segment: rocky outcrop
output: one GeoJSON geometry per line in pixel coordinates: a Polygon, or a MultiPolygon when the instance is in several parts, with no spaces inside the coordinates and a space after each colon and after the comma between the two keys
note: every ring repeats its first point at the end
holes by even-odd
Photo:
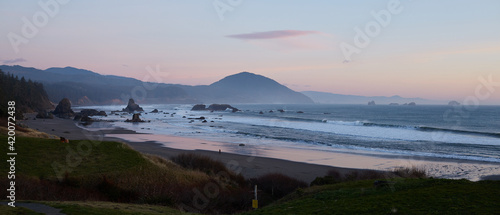
{"type": "Polygon", "coordinates": [[[410,106],[416,106],[416,103],[415,102],[411,102],[407,104],[410,106]]]}
{"type": "Polygon", "coordinates": [[[368,102],[368,105],[376,105],[375,102],[376,101],[372,101],[368,102]]]}
{"type": "Polygon", "coordinates": [[[72,109],[71,108],[71,103],[69,99],[67,98],[63,98],[59,103],[56,108],[53,112],[53,114],[61,118],[65,118],[67,119],[74,116],[75,115],[72,109]]]}
{"type": "Polygon", "coordinates": [[[206,105],[202,104],[197,104],[196,106],[195,104],[191,110],[192,111],[202,111],[206,110],[206,105]]]}
{"type": "Polygon", "coordinates": [[[144,111],[139,105],[135,103],[133,99],[129,99],[129,101],[127,107],[122,110],[123,111],[131,113],[138,111],[136,112],[140,112],[144,111]]]}
{"type": "Polygon", "coordinates": [[[159,113],[159,110],[157,109],[153,109],[155,110],[151,111],[151,113],[159,113]]]}
{"type": "Polygon", "coordinates": [[[80,114],[83,116],[107,116],[107,115],[105,111],[99,111],[95,109],[84,109],[80,111],[80,114]]]}
{"type": "Polygon", "coordinates": [[[41,112],[40,110],[36,116],[36,118],[47,119],[52,119],[54,118],[53,114],[44,110],[41,110],[41,112]]]}
{"type": "Polygon", "coordinates": [[[207,109],[206,105],[200,104],[196,104],[198,105],[193,106],[192,111],[206,111],[204,110],[213,111],[224,111],[229,110],[233,112],[236,112],[240,110],[228,104],[211,104],[207,109]]]}
{"type": "Polygon", "coordinates": [[[128,119],[124,122],[146,122],[143,120],[141,120],[139,116],[141,115],[138,113],[135,114],[134,113],[132,119],[128,119]]]}
{"type": "Polygon", "coordinates": [[[91,121],[87,119],[91,119],[90,116],[107,116],[106,112],[104,111],[99,111],[95,109],[84,109],[75,115],[74,120],[79,121],[91,121]]]}
{"type": "Polygon", "coordinates": [[[236,108],[231,106],[232,105],[224,104],[211,104],[207,109],[207,110],[214,111],[225,111],[229,109],[233,112],[235,112],[240,111],[236,108]]]}

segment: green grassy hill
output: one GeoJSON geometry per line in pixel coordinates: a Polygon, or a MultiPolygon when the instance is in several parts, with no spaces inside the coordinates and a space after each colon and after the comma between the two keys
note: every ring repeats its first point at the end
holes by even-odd
{"type": "MultiPolygon", "coordinates": [[[[18,154],[16,158],[16,200],[43,201],[58,201],[53,205],[70,210],[76,211],[80,209],[96,211],[96,207],[88,208],[90,206],[77,204],[68,201],[89,201],[100,202],[101,208],[106,211],[106,202],[135,204],[123,208],[137,208],[142,213],[154,205],[157,212],[159,207],[166,206],[173,208],[178,208],[180,204],[192,205],[195,188],[203,191],[206,184],[215,183],[219,186],[220,196],[229,195],[228,200],[232,195],[236,195],[243,190],[228,170],[229,177],[220,177],[207,170],[203,171],[187,169],[167,160],[154,156],[144,155],[132,149],[128,145],[117,142],[104,142],[84,140],[73,140],[68,143],[63,143],[55,139],[16,137],[15,147],[18,154]]],[[[232,211],[236,207],[221,207],[227,200],[222,197],[201,209],[207,212],[221,208],[221,211],[232,211]]],[[[8,160],[6,153],[7,147],[2,147],[0,154],[0,160],[8,160]]],[[[8,165],[0,165],[0,172],[8,172],[8,165]]],[[[0,178],[0,184],[9,184],[6,176],[0,178]]],[[[1,189],[0,194],[4,200],[7,195],[6,189],[1,189]]],[[[0,207],[0,215],[9,210],[4,207],[0,207]]],[[[7,139],[4,135],[0,139],[7,139]]]]}
{"type": "Polygon", "coordinates": [[[245,214],[345,214],[497,214],[500,210],[500,181],[489,181],[471,182],[467,180],[425,179],[400,179],[394,181],[395,183],[382,187],[374,187],[374,180],[369,180],[353,182],[346,182],[332,185],[316,186],[300,190],[271,205],[245,214]]]}
{"type": "MultiPolygon", "coordinates": [[[[41,202],[54,207],[63,209],[64,214],[184,214],[178,209],[180,205],[192,206],[196,194],[193,190],[205,191],[207,184],[219,186],[219,192],[200,211],[206,213],[229,214],[249,210],[252,196],[251,187],[239,176],[229,174],[221,178],[215,173],[226,170],[224,165],[208,158],[186,155],[179,156],[175,159],[178,163],[152,156],[144,155],[119,142],[94,142],[86,140],[73,140],[69,143],[62,143],[58,140],[34,138],[16,137],[16,194],[17,200],[41,202]]],[[[500,212],[500,181],[488,181],[472,182],[465,180],[392,178],[388,184],[376,187],[373,180],[358,180],[364,177],[345,177],[343,182],[325,179],[316,181],[336,184],[316,186],[296,190],[278,201],[259,209],[243,214],[494,214],[500,212]]],[[[0,206],[0,214],[37,214],[26,209],[0,206]]],[[[5,146],[0,152],[0,159],[7,160],[5,146]]],[[[8,165],[0,165],[0,172],[8,172],[8,165]]],[[[8,184],[7,177],[0,177],[0,184],[8,184]]],[[[0,195],[7,196],[6,189],[1,189],[0,195]]],[[[289,179],[282,179],[279,184],[292,181],[289,179]]],[[[263,182],[262,189],[270,182],[263,182]]],[[[0,139],[7,139],[4,135],[0,139]]]]}

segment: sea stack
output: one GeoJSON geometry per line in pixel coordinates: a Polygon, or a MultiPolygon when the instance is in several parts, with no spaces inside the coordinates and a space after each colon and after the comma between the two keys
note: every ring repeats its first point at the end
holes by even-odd
{"type": "Polygon", "coordinates": [[[69,99],[67,98],[63,98],[59,103],[55,109],[53,113],[55,115],[58,117],[67,119],[74,116],[74,113],[72,109],[71,108],[71,103],[69,99]]]}
{"type": "Polygon", "coordinates": [[[133,99],[131,98],[128,103],[127,107],[122,110],[123,111],[127,112],[132,113],[136,111],[138,112],[142,112],[143,110],[139,105],[135,103],[133,99]]]}
{"type": "Polygon", "coordinates": [[[141,120],[139,116],[141,115],[138,113],[135,114],[134,113],[132,119],[128,119],[124,122],[131,122],[135,123],[140,122],[146,122],[143,120],[141,120]]]}

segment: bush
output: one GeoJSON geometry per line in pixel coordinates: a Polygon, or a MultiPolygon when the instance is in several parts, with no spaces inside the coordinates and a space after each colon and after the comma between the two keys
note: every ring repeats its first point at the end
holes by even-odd
{"type": "Polygon", "coordinates": [[[391,172],[397,176],[404,178],[427,178],[427,175],[425,169],[419,168],[414,166],[412,167],[402,167],[394,169],[394,170],[391,172]]]}
{"type": "Polygon", "coordinates": [[[182,167],[189,169],[203,172],[208,175],[215,176],[219,177],[219,180],[224,181],[229,184],[235,183],[241,187],[246,186],[246,182],[244,177],[240,174],[236,174],[228,169],[222,162],[214,160],[207,156],[198,155],[194,154],[188,154],[184,153],[171,158],[172,161],[182,167]]]}
{"type": "Polygon", "coordinates": [[[276,173],[270,173],[272,174],[267,174],[258,178],[251,179],[252,185],[257,185],[259,190],[261,190],[275,198],[281,198],[297,189],[298,188],[302,188],[307,187],[307,183],[298,180],[282,174],[276,173]]]}
{"type": "Polygon", "coordinates": [[[343,175],[337,171],[335,170],[330,170],[325,177],[317,177],[313,182],[312,181],[310,186],[321,185],[334,184],[349,181],[367,180],[374,179],[384,179],[389,177],[393,177],[393,173],[371,170],[367,170],[351,171],[343,175]]]}
{"type": "Polygon", "coordinates": [[[230,172],[222,162],[216,161],[207,156],[198,155],[194,154],[188,154],[184,153],[171,158],[172,161],[177,164],[183,167],[188,169],[201,171],[206,173],[210,175],[214,175],[220,172],[230,172]]]}

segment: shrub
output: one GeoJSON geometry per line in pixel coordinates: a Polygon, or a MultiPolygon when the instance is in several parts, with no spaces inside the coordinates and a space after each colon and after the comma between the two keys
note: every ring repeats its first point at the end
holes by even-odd
{"type": "Polygon", "coordinates": [[[414,166],[412,167],[402,167],[394,169],[394,170],[391,172],[397,176],[404,178],[427,178],[427,175],[425,169],[419,168],[414,166]]]}
{"type": "Polygon", "coordinates": [[[317,177],[313,182],[312,181],[310,186],[321,185],[334,184],[342,182],[351,181],[365,180],[376,179],[384,179],[388,177],[388,176],[393,177],[393,173],[371,170],[367,170],[351,171],[343,175],[337,171],[335,170],[330,170],[325,177],[317,177]]]}
{"type": "Polygon", "coordinates": [[[318,186],[322,185],[333,184],[340,183],[341,181],[341,180],[336,178],[332,176],[325,176],[323,177],[318,177],[313,180],[310,185],[311,186],[318,186]]]}
{"type": "Polygon", "coordinates": [[[259,189],[270,195],[275,198],[281,198],[297,189],[298,188],[302,188],[307,187],[307,183],[304,182],[279,173],[270,173],[272,174],[267,174],[258,178],[252,179],[251,181],[253,185],[257,185],[259,189]]]}
{"type": "Polygon", "coordinates": [[[171,158],[172,161],[185,168],[204,172],[210,175],[214,175],[220,172],[230,172],[222,162],[216,161],[207,156],[198,155],[194,154],[189,154],[183,153],[171,158]]]}
{"type": "Polygon", "coordinates": [[[228,169],[222,162],[214,160],[207,156],[192,154],[193,153],[187,154],[183,153],[171,158],[172,161],[182,167],[189,169],[203,172],[209,175],[218,177],[219,181],[229,184],[235,184],[241,187],[246,186],[246,181],[244,177],[240,174],[236,174],[228,169]]]}

